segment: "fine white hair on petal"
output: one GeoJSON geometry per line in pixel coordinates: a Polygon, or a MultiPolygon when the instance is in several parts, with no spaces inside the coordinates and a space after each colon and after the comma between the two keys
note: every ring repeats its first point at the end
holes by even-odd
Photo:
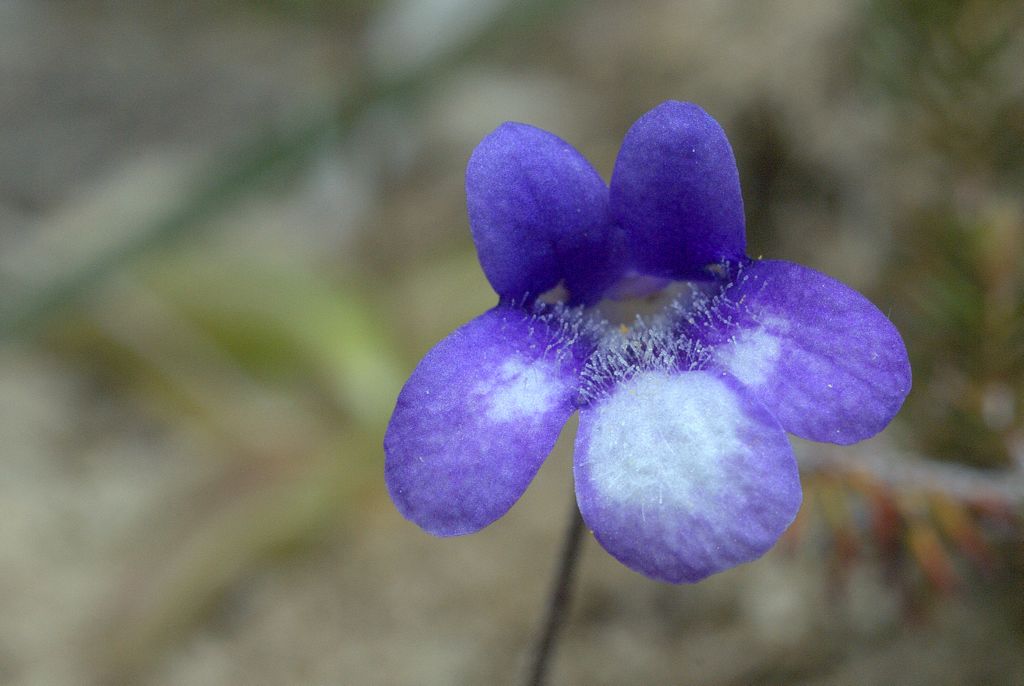
{"type": "MultiPolygon", "coordinates": [[[[751,311],[745,305],[745,299],[751,294],[748,288],[747,295],[737,297],[735,292],[739,286],[746,284],[751,278],[746,266],[742,264],[729,265],[731,275],[726,281],[714,283],[710,289],[708,284],[699,284],[691,283],[691,291],[687,297],[677,298],[670,307],[672,314],[679,323],[685,323],[700,330],[707,336],[715,332],[725,335],[729,334],[739,326],[743,320],[750,318],[757,320],[760,313],[751,311]]],[[[757,289],[758,293],[765,288],[768,282],[761,278],[757,289]]]]}
{"type": "Polygon", "coordinates": [[[605,396],[618,385],[625,383],[641,372],[652,371],[670,372],[702,369],[709,359],[709,351],[700,342],[680,334],[671,316],[660,316],[647,321],[639,317],[631,328],[623,330],[617,329],[608,329],[581,373],[580,400],[585,404],[605,396]]]}
{"type": "MultiPolygon", "coordinates": [[[[631,327],[612,326],[597,310],[541,301],[526,306],[527,298],[522,303],[525,318],[545,323],[543,330],[549,333],[543,343],[545,357],[551,355],[561,363],[572,357],[587,360],[580,377],[578,402],[582,406],[604,397],[618,385],[645,371],[692,371],[706,368],[723,342],[736,343],[734,333],[738,327],[738,319],[749,314],[734,292],[736,286],[749,280],[742,263],[722,267],[731,270],[731,278],[713,283],[688,282],[689,288],[680,293],[662,313],[648,318],[638,316],[631,327]]],[[[765,338],[759,341],[752,339],[747,346],[738,348],[734,352],[735,376],[754,384],[779,355],[779,347],[774,340],[765,338]]]]}
{"type": "Polygon", "coordinates": [[[602,318],[580,306],[571,307],[561,303],[545,303],[537,301],[532,307],[523,310],[525,319],[543,324],[542,329],[548,333],[544,341],[543,357],[553,356],[556,361],[564,362],[571,358],[578,347],[581,355],[589,354],[608,326],[602,318]]]}

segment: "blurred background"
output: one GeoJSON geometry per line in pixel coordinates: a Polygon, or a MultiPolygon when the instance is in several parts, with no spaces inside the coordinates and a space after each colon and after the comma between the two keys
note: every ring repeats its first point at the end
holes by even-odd
{"type": "Polygon", "coordinates": [[[635,118],[664,99],[697,101],[723,124],[735,148],[744,190],[751,254],[798,261],[827,272],[866,293],[903,331],[914,364],[915,386],[900,417],[877,438],[847,449],[799,443],[806,505],[788,535],[767,557],[694,586],[666,587],[628,571],[587,539],[571,615],[553,669],[553,684],[1024,684],[1024,418],[1024,7],[1015,0],[574,1],[566,0],[208,0],[189,3],[1,0],[0,20],[0,684],[497,684],[518,682],[543,606],[571,496],[571,425],[524,499],[504,518],[478,535],[452,540],[432,539],[396,514],[383,487],[381,439],[396,393],[420,357],[446,333],[496,302],[476,262],[465,216],[462,171],[475,143],[503,120],[527,121],[568,139],[608,178],[621,137],[635,118]]]}

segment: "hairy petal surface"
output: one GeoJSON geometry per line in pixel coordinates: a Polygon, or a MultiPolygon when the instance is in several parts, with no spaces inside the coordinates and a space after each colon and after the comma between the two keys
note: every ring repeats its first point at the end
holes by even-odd
{"type": "Polygon", "coordinates": [[[583,518],[603,547],[625,565],[652,578],[673,583],[694,582],[738,564],[756,559],[770,548],[794,518],[802,500],[797,466],[785,433],[770,413],[733,379],[711,371],[641,373],[581,411],[574,466],[577,496],[583,518]]]}
{"type": "Polygon", "coordinates": [[[739,178],[732,150],[723,130],[713,118],[696,105],[668,100],[642,116],[627,132],[616,161],[610,188],[611,212],[626,233],[633,266],[640,272],[675,279],[708,279],[708,265],[742,258],[745,254],[745,228],[739,178]]]}
{"type": "Polygon", "coordinates": [[[786,430],[804,438],[848,445],[872,436],[883,429],[897,413],[911,387],[911,371],[905,345],[891,321],[861,294],[828,276],[806,267],[783,261],[755,261],[742,268],[709,317],[710,324],[702,333],[714,346],[713,363],[744,383],[776,416],[786,430]]]}
{"type": "Polygon", "coordinates": [[[469,159],[466,175],[467,208],[472,233],[484,272],[498,295],[508,298],[536,297],[564,280],[577,301],[598,300],[603,289],[617,277],[608,202],[608,190],[600,176],[579,152],[559,137],[530,125],[506,122],[482,140],[469,159]]]}
{"type": "Polygon", "coordinates": [[[402,515],[434,535],[449,536],[475,532],[502,516],[518,500],[552,448],[566,419],[573,413],[578,364],[561,339],[565,334],[557,326],[521,310],[499,306],[462,326],[434,347],[422,360],[402,390],[385,435],[385,479],[392,498],[402,515]]]}

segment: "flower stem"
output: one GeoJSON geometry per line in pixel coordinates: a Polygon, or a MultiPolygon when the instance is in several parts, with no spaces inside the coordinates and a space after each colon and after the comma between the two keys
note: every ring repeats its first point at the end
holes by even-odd
{"type": "Polygon", "coordinates": [[[578,560],[584,525],[577,504],[573,498],[569,523],[566,529],[560,560],[552,585],[545,618],[534,644],[531,668],[525,684],[529,686],[543,686],[558,637],[567,614],[571,589],[578,560]]]}

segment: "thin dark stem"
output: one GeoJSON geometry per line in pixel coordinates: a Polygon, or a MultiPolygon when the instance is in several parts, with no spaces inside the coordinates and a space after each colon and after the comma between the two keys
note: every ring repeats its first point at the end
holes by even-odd
{"type": "Polygon", "coordinates": [[[569,524],[566,529],[561,556],[549,597],[546,615],[533,648],[533,658],[528,678],[525,683],[529,686],[543,686],[560,630],[566,618],[574,575],[578,560],[584,525],[574,498],[572,505],[569,524]]]}

